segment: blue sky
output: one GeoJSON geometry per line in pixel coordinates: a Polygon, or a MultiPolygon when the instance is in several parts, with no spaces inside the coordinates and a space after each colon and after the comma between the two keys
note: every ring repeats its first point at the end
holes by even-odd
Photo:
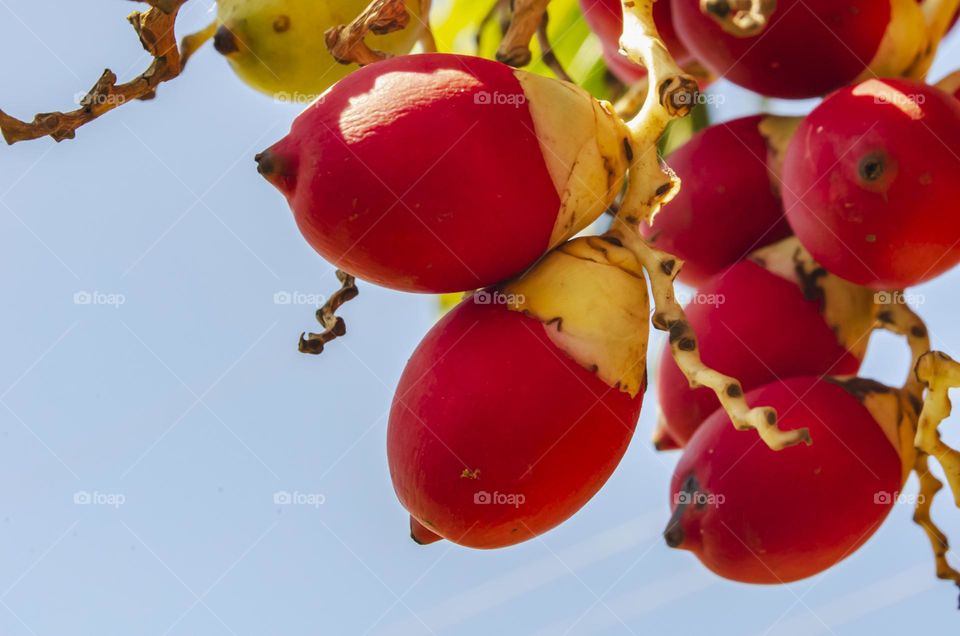
{"type": "MultiPolygon", "coordinates": [[[[650,390],[637,437],[614,478],[578,516],[540,539],[498,552],[476,552],[441,543],[419,548],[407,536],[406,515],[393,496],[384,455],[386,416],[403,363],[435,318],[434,300],[362,286],[362,296],[344,311],[351,333],[318,359],[297,354],[296,337],[311,326],[311,306],[275,304],[276,293],[324,294],[335,288],[334,272],[303,241],[282,198],[256,174],[252,156],[284,134],[298,108],[271,102],[240,83],[216,54],[206,49],[154,102],[130,105],[79,131],[78,140],[57,145],[47,140],[0,149],[0,339],[0,627],[2,635],[115,635],[518,634],[588,634],[847,635],[896,633],[955,624],[956,589],[935,579],[929,550],[907,507],[901,505],[864,549],[825,575],[788,586],[758,588],[727,583],[704,570],[690,554],[668,550],[659,535],[668,515],[667,484],[677,455],[655,455],[647,443],[657,412],[650,390]],[[276,505],[278,490],[312,497],[316,505],[276,505]],[[77,294],[91,294],[91,304],[75,303],[77,294]]],[[[70,107],[108,65],[128,79],[148,62],[124,19],[133,3],[0,0],[0,108],[25,119],[42,110],[70,107]]],[[[959,355],[957,272],[917,289],[917,307],[929,323],[936,347],[959,355]]],[[[906,347],[881,334],[874,339],[865,374],[898,383],[907,365],[906,347]]],[[[721,120],[756,111],[756,98],[721,82],[716,90],[727,100],[711,114],[721,120]]],[[[211,2],[194,0],[184,14],[182,32],[204,25],[211,2]]],[[[954,36],[944,49],[934,79],[960,65],[960,41],[954,36]]],[[[960,537],[960,515],[944,498],[935,509],[944,527],[960,537]]],[[[810,106],[774,103],[778,113],[810,106]]],[[[947,440],[960,441],[947,423],[947,440]]]]}

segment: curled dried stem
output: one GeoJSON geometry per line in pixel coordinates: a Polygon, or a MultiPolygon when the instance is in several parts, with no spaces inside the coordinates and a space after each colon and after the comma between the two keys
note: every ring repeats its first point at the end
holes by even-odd
{"type": "Polygon", "coordinates": [[[0,130],[9,145],[48,136],[57,141],[74,138],[78,129],[114,109],[128,102],[153,98],[159,84],[174,79],[180,74],[188,57],[213,34],[209,27],[185,40],[183,52],[178,46],[175,34],[175,22],[180,9],[187,0],[140,0],[152,7],[144,12],[134,12],[127,17],[136,32],[144,49],[153,57],[153,61],[144,72],[129,82],[118,84],[116,74],[107,69],[79,103],[80,108],[67,112],[51,112],[37,114],[31,123],[25,122],[0,111],[0,130]]]}
{"type": "Polygon", "coordinates": [[[916,377],[927,389],[918,423],[915,445],[918,450],[937,459],[943,468],[954,497],[955,504],[960,508],[960,454],[942,441],[938,428],[941,422],[950,416],[952,406],[948,393],[949,389],[960,386],[960,365],[944,353],[936,351],[932,351],[921,356],[916,366],[916,377]]]}
{"type": "Polygon", "coordinates": [[[628,183],[621,214],[632,219],[650,219],[660,207],[674,196],[679,188],[679,181],[674,174],[662,169],[656,145],[670,120],[688,115],[698,101],[699,87],[697,80],[678,66],[671,56],[659,35],[653,17],[653,1],[641,2],[622,0],[624,15],[624,29],[620,43],[622,52],[632,61],[646,67],[648,74],[648,87],[643,104],[636,117],[627,123],[632,135],[633,160],[627,178],[628,183]]]}
{"type": "Polygon", "coordinates": [[[386,59],[390,54],[369,47],[365,40],[366,34],[384,35],[406,28],[410,20],[410,16],[406,8],[405,0],[373,0],[361,14],[348,24],[331,27],[324,34],[326,45],[334,59],[341,64],[357,64],[362,66],[386,59]]]}
{"type": "Polygon", "coordinates": [[[960,587],[960,573],[949,564],[947,557],[949,550],[949,540],[943,531],[936,525],[931,516],[931,510],[935,496],[943,487],[943,483],[929,471],[928,456],[924,453],[917,453],[914,469],[919,479],[920,489],[917,499],[913,521],[922,528],[927,536],[934,554],[936,569],[936,576],[941,579],[954,581],[960,587]]]}
{"type": "Polygon", "coordinates": [[[341,288],[331,296],[328,300],[316,313],[316,319],[324,328],[323,333],[307,333],[301,334],[299,345],[299,352],[315,355],[322,353],[326,344],[346,334],[346,322],[335,314],[341,306],[357,297],[359,293],[356,283],[355,277],[341,270],[337,270],[336,275],[341,284],[341,288]]]}
{"type": "Polygon", "coordinates": [[[767,27],[770,18],[776,10],[777,0],[700,0],[701,12],[715,20],[723,30],[732,35],[743,38],[757,36],[767,27]]]}
{"type": "Polygon", "coordinates": [[[801,443],[812,444],[808,429],[781,430],[777,425],[777,412],[769,407],[749,408],[740,382],[705,365],[700,358],[697,340],[681,306],[675,297],[673,283],[683,264],[677,258],[650,247],[634,228],[618,218],[608,235],[617,239],[635,254],[649,278],[655,307],[652,323],[655,328],[669,333],[669,344],[673,358],[693,388],[706,387],[713,390],[737,430],[756,430],[764,442],[775,451],[801,443]]]}
{"type": "Polygon", "coordinates": [[[496,54],[497,60],[514,67],[521,67],[527,65],[531,61],[532,55],[530,48],[530,42],[540,26],[546,13],[549,0],[512,0],[513,9],[511,22],[496,54]]]}

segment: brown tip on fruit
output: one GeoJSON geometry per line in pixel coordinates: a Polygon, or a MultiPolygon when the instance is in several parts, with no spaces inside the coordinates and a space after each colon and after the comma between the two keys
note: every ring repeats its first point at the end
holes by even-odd
{"type": "Polygon", "coordinates": [[[239,45],[237,36],[224,24],[217,29],[213,39],[213,44],[216,51],[225,56],[228,56],[239,51],[239,45]]]}
{"type": "Polygon", "coordinates": [[[431,544],[444,539],[430,530],[411,516],[410,519],[410,537],[415,543],[422,546],[431,544]]]}
{"type": "Polygon", "coordinates": [[[671,522],[663,533],[664,538],[668,547],[675,548],[680,548],[682,545],[685,537],[684,532],[678,521],[674,522],[671,522]]]}

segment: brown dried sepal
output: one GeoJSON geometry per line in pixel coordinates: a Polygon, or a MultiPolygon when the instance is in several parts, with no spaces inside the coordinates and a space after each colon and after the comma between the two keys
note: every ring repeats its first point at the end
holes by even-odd
{"type": "Polygon", "coordinates": [[[299,345],[299,352],[315,355],[322,353],[326,344],[346,334],[346,322],[335,314],[341,306],[357,297],[359,293],[356,283],[355,277],[341,270],[337,270],[336,275],[341,284],[341,288],[331,296],[328,300],[316,313],[316,319],[324,327],[324,331],[320,333],[307,333],[301,334],[299,345]]]}
{"type": "Polygon", "coordinates": [[[183,53],[178,46],[175,34],[175,22],[180,9],[187,0],[140,0],[151,6],[146,12],[133,12],[128,18],[137,33],[143,47],[154,58],[150,66],[140,75],[127,83],[117,84],[117,75],[108,68],[81,101],[79,109],[68,112],[49,112],[36,115],[33,121],[28,123],[10,116],[0,110],[0,130],[8,144],[49,136],[57,142],[74,138],[77,129],[127,102],[154,98],[158,85],[175,78],[180,74],[187,57],[202,43],[195,38],[188,42],[183,53]]]}
{"type": "Polygon", "coordinates": [[[919,421],[915,444],[917,449],[936,458],[943,468],[944,472],[954,496],[955,504],[960,508],[960,453],[943,442],[938,429],[941,422],[950,416],[952,407],[948,392],[950,388],[960,387],[960,365],[947,355],[937,351],[931,351],[921,357],[915,368],[916,377],[927,389],[919,421]]]}
{"type": "Polygon", "coordinates": [[[327,47],[334,59],[342,64],[357,64],[361,66],[368,65],[387,58],[390,54],[370,48],[365,41],[367,34],[384,35],[406,28],[410,20],[410,16],[406,8],[405,0],[373,0],[362,13],[349,24],[332,27],[325,32],[324,36],[327,47]]]}

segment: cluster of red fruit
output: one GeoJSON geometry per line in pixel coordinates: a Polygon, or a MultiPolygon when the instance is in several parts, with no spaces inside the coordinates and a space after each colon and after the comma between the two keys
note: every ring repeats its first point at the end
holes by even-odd
{"type": "Polygon", "coordinates": [[[670,333],[656,383],[662,414],[656,447],[685,449],[673,479],[668,545],[691,550],[718,575],[747,582],[786,582],[819,573],[859,548],[885,519],[912,470],[926,473],[928,449],[914,447],[925,387],[913,376],[901,390],[856,377],[872,329],[887,328],[908,337],[916,361],[930,348],[924,324],[903,304],[898,291],[937,276],[960,262],[960,219],[951,209],[960,194],[960,96],[921,81],[958,1],[819,0],[739,3],[693,0],[623,3],[616,0],[583,0],[584,15],[600,37],[610,69],[625,81],[649,80],[650,89],[640,115],[630,123],[574,85],[525,73],[486,59],[447,54],[408,55],[369,65],[337,83],[297,119],[289,136],[258,156],[260,171],[286,195],[305,238],[330,262],[362,279],[399,290],[432,293],[475,290],[435,326],[413,354],[397,389],[388,429],[389,461],[396,493],[411,515],[412,538],[423,544],[442,538],[477,549],[509,546],[549,530],[579,510],[611,476],[633,435],[646,385],[648,278],[656,301],[652,324],[670,333]],[[669,119],[686,113],[675,93],[696,96],[696,82],[675,64],[666,49],[702,82],[718,75],[769,97],[802,98],[832,93],[804,119],[757,115],[704,129],[666,159],[685,187],[658,166],[653,143],[669,119]],[[611,208],[617,210],[611,230],[600,237],[576,236],[611,208]],[[684,316],[673,298],[673,277],[698,289],[684,316]],[[737,429],[757,428],[766,445],[737,429]]]}

